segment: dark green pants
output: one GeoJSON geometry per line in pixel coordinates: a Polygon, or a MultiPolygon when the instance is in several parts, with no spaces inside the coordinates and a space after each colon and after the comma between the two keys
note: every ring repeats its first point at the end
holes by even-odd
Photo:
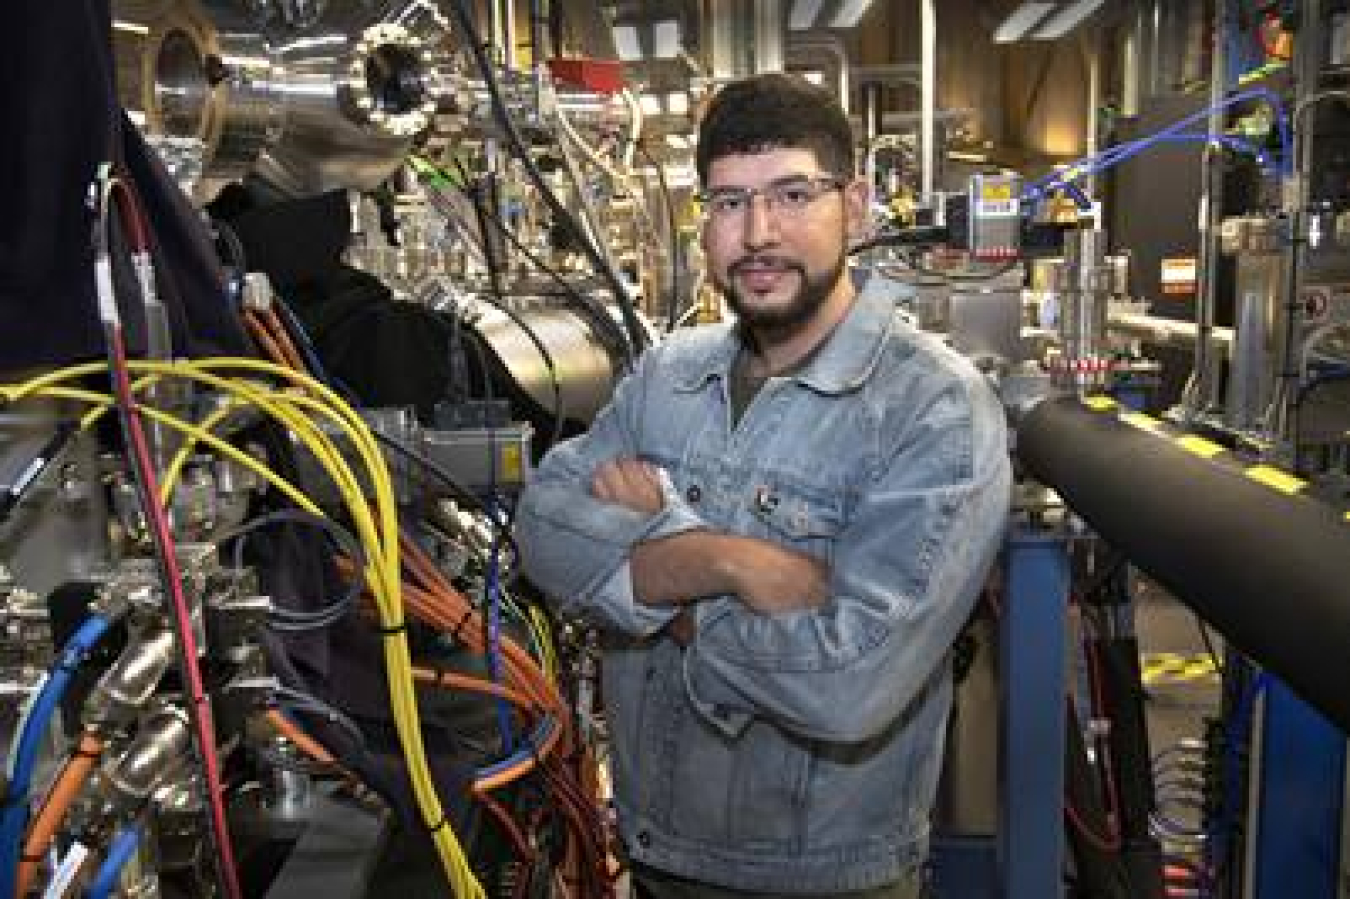
{"type": "MultiPolygon", "coordinates": [[[[643,866],[634,868],[632,873],[638,899],[766,899],[770,894],[734,890],[710,885],[674,876],[643,866]]],[[[917,870],[909,873],[896,883],[858,892],[819,894],[794,894],[790,899],[919,899],[923,896],[921,872],[917,870]]]]}

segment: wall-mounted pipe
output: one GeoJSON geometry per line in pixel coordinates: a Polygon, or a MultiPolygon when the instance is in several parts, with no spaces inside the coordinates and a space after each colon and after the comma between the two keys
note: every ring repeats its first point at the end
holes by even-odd
{"type": "Polygon", "coordinates": [[[934,188],[936,175],[936,78],[937,56],[937,23],[936,0],[921,0],[921,99],[922,111],[920,140],[921,146],[921,200],[926,203],[931,199],[934,188]]]}
{"type": "Polygon", "coordinates": [[[1350,556],[1350,526],[1341,510],[1267,486],[1235,467],[1199,457],[1170,439],[1124,423],[1114,413],[1094,411],[1069,398],[1044,401],[1021,421],[1017,436],[1019,457],[1029,473],[1058,492],[1073,511],[1108,543],[1217,629],[1235,647],[1280,678],[1339,727],[1350,731],[1350,653],[1350,582],[1345,575],[1345,559],[1350,556]]]}
{"type": "Polygon", "coordinates": [[[1209,96],[1212,111],[1208,117],[1207,132],[1210,139],[1202,156],[1202,191],[1200,201],[1200,266],[1196,312],[1197,333],[1193,387],[1183,399],[1185,412],[1193,418],[1204,414],[1218,405],[1219,369],[1211,341],[1215,320],[1223,211],[1222,156],[1215,150],[1226,129],[1226,112],[1219,107],[1226,95],[1228,54],[1225,40],[1221,36],[1227,34],[1228,22],[1227,2],[1215,5],[1209,96]]]}
{"type": "MultiPolygon", "coordinates": [[[[1152,344],[1190,350],[1194,348],[1196,340],[1196,324],[1188,321],[1134,313],[1108,312],[1107,328],[1110,333],[1133,338],[1152,344]]],[[[1226,357],[1231,351],[1234,340],[1233,328],[1215,327],[1211,334],[1211,342],[1216,351],[1226,357]]]]}

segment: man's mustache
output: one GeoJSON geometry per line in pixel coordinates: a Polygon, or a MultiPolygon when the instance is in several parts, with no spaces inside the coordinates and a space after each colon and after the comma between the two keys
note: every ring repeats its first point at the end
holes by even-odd
{"type": "Polygon", "coordinates": [[[766,255],[755,255],[741,258],[728,267],[728,275],[735,276],[752,267],[788,270],[796,271],[804,275],[806,270],[802,263],[794,259],[786,257],[766,255]]]}

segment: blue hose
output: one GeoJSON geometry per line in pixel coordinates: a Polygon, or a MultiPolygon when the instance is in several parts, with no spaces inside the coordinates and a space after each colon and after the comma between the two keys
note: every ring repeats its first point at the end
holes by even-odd
{"type": "MultiPolygon", "coordinates": [[[[1282,173],[1287,173],[1291,164],[1291,139],[1283,112],[1283,105],[1279,97],[1268,89],[1258,88],[1238,93],[1185,117],[1151,136],[1109,148],[1069,164],[1071,169],[1084,168],[1088,171],[1098,171],[1146,149],[1159,142],[1186,135],[1185,128],[1206,118],[1212,113],[1249,100],[1262,100],[1274,106],[1282,153],[1282,173]]],[[[1023,197],[1031,199],[1038,198],[1055,185],[1060,173],[1054,172],[1024,187],[1023,197]]]]}
{"type": "Polygon", "coordinates": [[[114,837],[94,879],[85,892],[85,899],[107,899],[112,896],[116,888],[120,874],[136,851],[142,836],[142,828],[137,824],[129,824],[121,829],[114,837]]]}
{"type": "Polygon", "coordinates": [[[28,793],[41,742],[47,732],[53,717],[75,670],[83,658],[109,629],[113,620],[101,614],[89,615],[65,645],[36,696],[16,738],[16,746],[0,818],[0,896],[14,896],[24,829],[28,819],[28,793]]]}
{"type": "Polygon", "coordinates": [[[546,715],[539,722],[526,745],[518,748],[507,757],[490,765],[477,769],[475,773],[476,779],[482,780],[495,775],[531,758],[551,735],[552,729],[558,725],[552,717],[546,715]]]}

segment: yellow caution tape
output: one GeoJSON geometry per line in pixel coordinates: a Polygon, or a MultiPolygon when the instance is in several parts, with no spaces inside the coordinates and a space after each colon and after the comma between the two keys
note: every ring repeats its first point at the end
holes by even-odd
{"type": "Polygon", "coordinates": [[[1197,655],[1185,655],[1169,653],[1141,654],[1141,678],[1145,684],[1189,682],[1194,681],[1213,681],[1217,679],[1217,672],[1213,660],[1207,654],[1197,655]]]}
{"type": "Polygon", "coordinates": [[[1267,465],[1258,465],[1246,469],[1245,473],[1248,478],[1285,493],[1292,494],[1299,492],[1307,486],[1307,482],[1277,468],[1267,465]]]}
{"type": "Polygon", "coordinates": [[[1221,445],[1202,437],[1194,435],[1185,435],[1177,439],[1178,445],[1190,452],[1207,459],[1212,458],[1224,452],[1225,448],[1221,445]]]}
{"type": "Polygon", "coordinates": [[[1163,430],[1163,423],[1153,417],[1137,412],[1122,412],[1119,417],[1121,421],[1143,430],[1155,433],[1161,433],[1163,430]]]}

